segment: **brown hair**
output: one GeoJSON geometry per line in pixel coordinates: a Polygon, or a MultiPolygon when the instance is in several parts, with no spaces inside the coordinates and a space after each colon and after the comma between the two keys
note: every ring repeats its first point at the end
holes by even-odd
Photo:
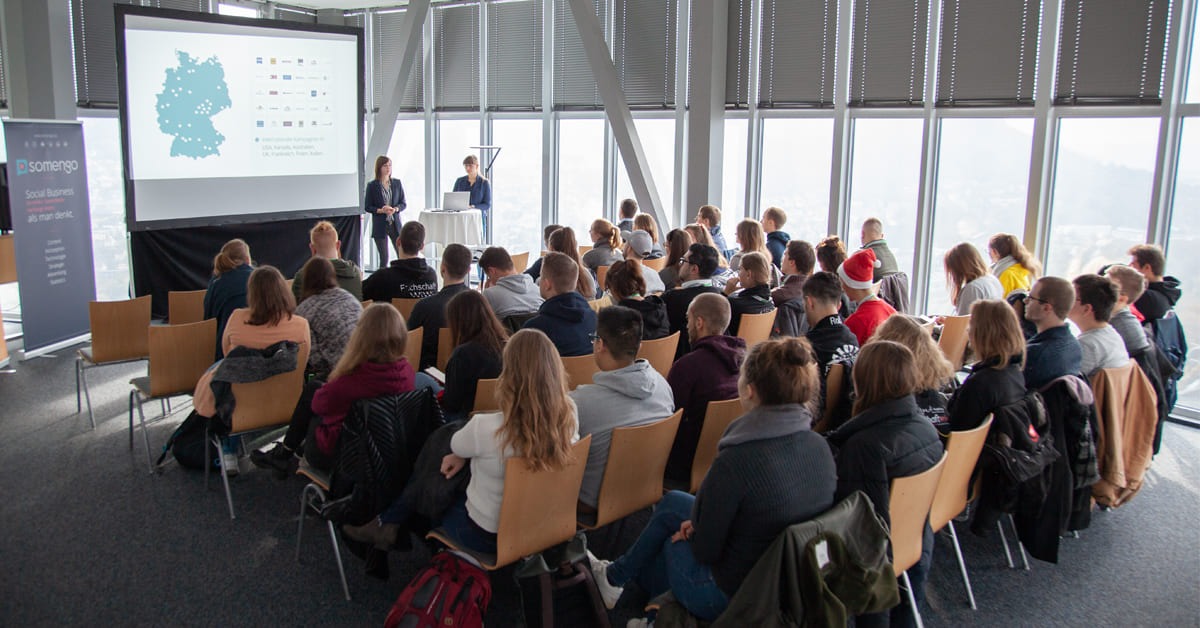
{"type": "Polygon", "coordinates": [[[336,273],[330,260],[320,256],[314,256],[303,266],[301,274],[302,280],[302,290],[300,298],[300,302],[325,291],[338,287],[336,273]]]}
{"type": "Polygon", "coordinates": [[[233,239],[224,244],[219,253],[213,258],[213,276],[219,276],[242,265],[251,264],[250,252],[247,243],[241,239],[233,239]]]}
{"type": "Polygon", "coordinates": [[[972,244],[964,242],[956,245],[947,251],[944,256],[944,267],[949,285],[952,304],[957,305],[960,293],[966,284],[988,274],[988,268],[979,252],[972,244]]]}
{"type": "Polygon", "coordinates": [[[637,311],[628,307],[614,305],[602,309],[597,313],[596,334],[605,344],[608,351],[618,360],[634,360],[638,353],[642,341],[643,327],[642,315],[637,311]]]}
{"type": "Polygon", "coordinates": [[[721,210],[716,206],[709,204],[699,207],[697,214],[698,218],[702,219],[708,222],[713,226],[719,226],[721,221],[721,210]]]}
{"type": "Polygon", "coordinates": [[[416,255],[424,248],[426,235],[426,231],[424,225],[417,221],[411,221],[403,225],[397,238],[397,244],[402,251],[407,255],[416,255]]]}
{"type": "Polygon", "coordinates": [[[513,271],[515,268],[514,263],[509,253],[503,247],[492,246],[484,250],[478,261],[478,266],[485,269],[490,268],[495,268],[501,271],[513,271]]]}
{"type": "Polygon", "coordinates": [[[470,342],[482,345],[497,356],[501,355],[508,336],[506,330],[496,316],[488,301],[479,291],[466,290],[455,295],[447,304],[445,317],[449,327],[452,345],[456,346],[470,342]]]}
{"type": "Polygon", "coordinates": [[[381,155],[376,158],[374,168],[374,176],[375,180],[379,181],[382,179],[382,175],[381,171],[384,165],[388,164],[391,161],[390,158],[384,155],[381,155]]]}
{"type": "Polygon", "coordinates": [[[846,260],[847,256],[846,248],[838,236],[834,235],[830,235],[819,242],[815,249],[817,259],[823,271],[836,273],[838,267],[846,260]]]}
{"type": "Polygon", "coordinates": [[[454,279],[464,278],[469,274],[473,255],[470,249],[464,245],[456,243],[446,245],[442,255],[442,265],[445,266],[447,274],[454,279]]]}
{"type": "Polygon", "coordinates": [[[1035,276],[1041,275],[1042,266],[1033,255],[1014,234],[998,233],[991,237],[988,242],[989,249],[993,251],[1001,258],[1010,256],[1019,264],[1035,276]]]}
{"type": "Polygon", "coordinates": [[[817,365],[812,347],[806,338],[796,337],[785,337],[762,342],[749,349],[741,366],[740,383],[754,385],[756,393],[763,405],[805,404],[811,411],[818,396],[819,382],[817,365]]]}
{"type": "Polygon", "coordinates": [[[552,224],[550,225],[546,225],[543,229],[543,242],[548,245],[550,237],[554,232],[564,228],[560,225],[552,224]]]}
{"type": "Polygon", "coordinates": [[[802,287],[803,295],[811,298],[818,303],[826,305],[840,305],[843,292],[841,281],[836,274],[825,271],[818,271],[807,278],[802,287]]]}
{"type": "Polygon", "coordinates": [[[916,374],[917,390],[940,390],[954,378],[954,367],[944,355],[928,331],[922,327],[916,319],[906,315],[898,314],[887,318],[875,331],[868,343],[883,341],[898,342],[911,350],[918,369],[916,374]]]}
{"type": "Polygon", "coordinates": [[[577,285],[580,273],[585,271],[581,271],[581,267],[563,253],[551,252],[544,257],[540,276],[547,281],[557,293],[566,293],[572,291],[577,285]]]}
{"type": "Polygon", "coordinates": [[[642,296],[646,295],[646,283],[643,275],[641,262],[636,260],[621,260],[611,265],[606,276],[606,289],[612,293],[613,298],[617,301],[637,295],[642,296]]]}
{"type": "Polygon", "coordinates": [[[1129,303],[1136,301],[1145,291],[1146,281],[1144,276],[1137,270],[1129,266],[1121,264],[1115,264],[1108,267],[1105,273],[1118,287],[1121,295],[1126,297],[1129,303]]]}
{"type": "Polygon", "coordinates": [[[1082,304],[1091,306],[1093,315],[1096,321],[1108,323],[1119,295],[1119,291],[1116,285],[1106,277],[1093,274],[1085,274],[1077,277],[1072,281],[1075,291],[1077,300],[1082,304]]]}
{"type": "Polygon", "coordinates": [[[595,244],[606,244],[614,251],[618,250],[622,247],[622,242],[619,230],[612,223],[605,219],[601,218],[593,221],[590,228],[593,231],[601,238],[595,244]]]}
{"type": "Polygon", "coordinates": [[[728,300],[723,294],[706,292],[697,295],[688,306],[687,311],[693,316],[698,316],[704,318],[706,322],[706,330],[711,331],[716,334],[722,334],[727,329],[732,316],[731,307],[728,300]]]}
{"type": "Polygon", "coordinates": [[[1024,369],[1025,359],[1025,340],[1015,310],[1002,300],[987,299],[974,302],[971,307],[968,335],[976,357],[981,363],[992,359],[997,362],[992,368],[1005,369],[1013,356],[1020,356],[1020,368],[1024,369]]]}
{"type": "Polygon", "coordinates": [[[786,224],[787,218],[787,214],[782,208],[771,206],[764,211],[762,215],[762,220],[771,220],[774,222],[777,229],[786,224]]]}
{"type": "Polygon", "coordinates": [[[766,246],[766,237],[761,224],[756,220],[747,218],[738,223],[736,230],[737,239],[743,252],[760,252],[766,255],[770,260],[770,253],[766,246]]]}
{"type": "Polygon", "coordinates": [[[497,384],[497,398],[504,420],[496,434],[502,445],[502,450],[510,450],[526,459],[531,470],[560,469],[567,464],[571,449],[571,441],[576,431],[575,423],[576,409],[568,394],[567,377],[556,348],[546,335],[539,330],[522,329],[510,338],[503,352],[503,368],[497,384]]]}
{"type": "Polygon", "coordinates": [[[1056,317],[1062,319],[1066,318],[1075,301],[1075,289],[1072,283],[1063,278],[1053,276],[1039,278],[1031,288],[1030,292],[1032,296],[1034,287],[1041,286],[1040,294],[1038,298],[1050,305],[1056,317]]]}
{"type": "MultiPolygon", "coordinates": [[[[702,244],[711,247],[716,250],[715,242],[707,228],[697,223],[692,223],[685,226],[684,228],[692,237],[694,244],[702,244]]],[[[728,267],[728,263],[721,251],[718,250],[718,267],[724,268],[728,267]]]]}
{"type": "Polygon", "coordinates": [[[473,164],[478,166],[480,162],[477,156],[473,154],[468,154],[464,159],[462,163],[464,166],[469,164],[473,164]]]}
{"type": "Polygon", "coordinates": [[[856,398],[853,405],[852,414],[857,415],[882,403],[913,394],[918,388],[917,368],[913,353],[902,344],[887,340],[867,342],[861,349],[852,370],[852,376],[856,398]]]}
{"type": "MultiPolygon", "coordinates": [[[[771,263],[768,256],[756,251],[744,254],[741,258],[741,269],[749,273],[753,280],[755,286],[768,283],[771,277],[771,263]]],[[[752,286],[742,286],[748,288],[752,286]]]]}
{"type": "Polygon", "coordinates": [[[791,259],[796,266],[798,272],[803,275],[811,275],[814,269],[816,262],[816,254],[811,244],[803,240],[792,240],[788,242],[785,250],[785,254],[788,259],[791,259]]]}
{"type": "MultiPolygon", "coordinates": [[[[583,268],[575,233],[571,227],[562,227],[551,234],[547,240],[550,250],[565,255],[576,263],[577,267],[583,268]]],[[[586,298],[592,298],[596,296],[591,281],[580,271],[576,281],[576,291],[586,298]]],[[[543,268],[546,261],[543,260],[543,268]]]]}
{"type": "Polygon", "coordinates": [[[408,331],[404,320],[397,309],[388,303],[374,303],[365,309],[350,337],[345,349],[330,375],[330,381],[340,377],[349,375],[365,362],[384,364],[396,362],[403,359],[408,337],[408,331]]]}
{"type": "Polygon", "coordinates": [[[659,243],[658,225],[652,215],[643,213],[636,216],[633,220],[635,230],[641,230],[645,231],[651,236],[652,242],[659,243]]]}
{"type": "Polygon", "coordinates": [[[295,310],[296,304],[293,294],[282,275],[274,266],[264,265],[251,272],[247,286],[247,302],[250,312],[247,324],[258,326],[263,325],[270,326],[277,325],[285,319],[290,319],[295,310]]]}
{"type": "Polygon", "coordinates": [[[638,213],[638,205],[635,199],[629,198],[621,200],[619,211],[620,217],[626,219],[632,218],[638,213]]]}
{"type": "Polygon", "coordinates": [[[1151,268],[1151,273],[1156,277],[1160,277],[1164,275],[1165,271],[1165,256],[1161,247],[1153,244],[1140,244],[1132,247],[1128,250],[1128,254],[1131,255],[1139,266],[1149,265],[1151,268]]]}

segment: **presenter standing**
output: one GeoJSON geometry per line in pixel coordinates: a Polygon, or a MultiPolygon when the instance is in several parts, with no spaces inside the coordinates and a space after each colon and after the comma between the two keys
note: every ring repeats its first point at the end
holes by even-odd
{"type": "Polygon", "coordinates": [[[401,225],[401,220],[398,214],[406,208],[405,196],[400,180],[391,177],[392,165],[390,158],[381,155],[376,159],[374,171],[375,178],[367,184],[364,201],[365,212],[372,215],[372,224],[371,235],[376,245],[380,259],[379,268],[385,268],[388,264],[389,243],[393,247],[401,225]]]}
{"type": "Polygon", "coordinates": [[[462,161],[467,174],[457,179],[454,186],[453,191],[458,192],[469,192],[469,207],[481,210],[483,236],[487,239],[490,210],[492,202],[492,195],[489,181],[479,174],[479,159],[473,154],[468,156],[462,161]]]}

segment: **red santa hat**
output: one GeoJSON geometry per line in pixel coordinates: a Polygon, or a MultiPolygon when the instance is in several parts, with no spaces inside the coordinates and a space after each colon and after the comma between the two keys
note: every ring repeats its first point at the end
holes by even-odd
{"type": "Polygon", "coordinates": [[[873,277],[874,269],[879,267],[883,264],[877,260],[873,250],[868,248],[857,251],[843,262],[838,268],[837,272],[842,281],[850,288],[861,289],[870,289],[873,285],[873,277]]]}

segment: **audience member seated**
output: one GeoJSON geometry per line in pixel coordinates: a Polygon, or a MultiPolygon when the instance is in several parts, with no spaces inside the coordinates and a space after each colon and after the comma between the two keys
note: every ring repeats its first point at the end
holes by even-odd
{"type": "Polygon", "coordinates": [[[1027,395],[1023,372],[1025,360],[1025,344],[1015,312],[1004,300],[989,300],[976,301],[971,311],[968,330],[970,343],[978,361],[970,368],[970,373],[951,399],[948,408],[949,430],[958,431],[973,429],[981,425],[988,414],[1003,406],[1020,402],[1027,395]]]}
{"type": "Polygon", "coordinates": [[[788,242],[782,258],[782,266],[783,278],[781,284],[771,292],[771,297],[776,307],[782,307],[785,303],[801,299],[803,295],[803,286],[805,282],[812,273],[816,262],[815,252],[811,244],[801,239],[788,242]]]}
{"type": "MultiPolygon", "coordinates": [[[[578,244],[573,230],[569,227],[563,227],[551,234],[549,240],[550,250],[564,254],[577,264],[579,271],[575,290],[586,299],[594,299],[600,296],[601,288],[597,283],[594,274],[585,268],[580,257],[578,244]]],[[[545,261],[543,257],[539,262],[545,261]]]]}
{"type": "Polygon", "coordinates": [[[719,441],[717,455],[696,496],[672,490],[661,499],[643,533],[626,553],[613,562],[595,561],[593,567],[603,600],[612,607],[626,584],[634,580],[653,597],[669,590],[692,615],[709,622],[719,616],[759,558],[787,526],[808,520],[833,506],[837,479],[829,447],[810,429],[813,418],[808,409],[818,391],[816,368],[808,342],[796,337],[761,342],[749,351],[741,370],[739,394],[745,414],[731,424],[719,441]]]}
{"type": "Polygon", "coordinates": [[[1031,252],[1026,249],[1016,235],[1000,233],[990,237],[988,244],[989,255],[992,261],[991,272],[1000,281],[1005,299],[1016,290],[1030,291],[1033,282],[1041,271],[1040,264],[1031,252]]]}
{"type": "MultiPolygon", "coordinates": [[[[624,259],[639,262],[649,258],[653,248],[653,240],[646,231],[637,230],[629,233],[623,249],[624,259]]],[[[647,272],[642,274],[645,288],[640,294],[646,295],[663,293],[665,286],[656,272],[647,272]]]]}
{"type": "MultiPolygon", "coordinates": [[[[543,243],[545,248],[543,253],[552,250],[549,243],[550,237],[554,232],[564,228],[560,225],[552,224],[543,228],[543,243]]],[[[528,267],[523,273],[530,275],[536,283],[540,275],[540,270],[542,261],[541,256],[528,267]]]]}
{"type": "Polygon", "coordinates": [[[650,235],[652,242],[651,252],[644,259],[659,259],[666,255],[660,239],[658,226],[653,216],[644,213],[636,215],[633,222],[634,227],[634,231],[639,230],[644,231],[650,235]]]}
{"type": "Polygon", "coordinates": [[[440,291],[417,302],[406,324],[409,329],[423,328],[423,335],[418,372],[436,364],[438,352],[439,329],[446,326],[445,308],[449,300],[459,293],[469,290],[466,280],[471,268],[472,252],[463,244],[450,244],[444,249],[439,269],[443,287],[440,291]]]}
{"type": "Polygon", "coordinates": [[[1144,293],[1135,302],[1134,306],[1143,316],[1147,322],[1159,320],[1176,304],[1181,296],[1180,280],[1171,276],[1165,276],[1165,257],[1161,247],[1151,244],[1143,244],[1132,247],[1128,252],[1131,256],[1130,266],[1142,273],[1147,283],[1144,293]]]}
{"type": "Polygon", "coordinates": [[[577,408],[580,436],[592,435],[588,458],[579,499],[583,510],[595,511],[611,442],[611,430],[620,427],[648,424],[670,417],[674,410],[672,391],[666,380],[645,360],[636,358],[641,343],[642,331],[641,317],[635,310],[620,306],[612,306],[601,310],[597,317],[596,332],[593,341],[593,357],[600,371],[593,376],[593,383],[579,385],[570,394],[577,408]]]}
{"type": "MultiPolygon", "coordinates": [[[[482,293],[497,318],[504,322],[512,319],[506,325],[510,329],[518,328],[524,321],[533,316],[544,301],[534,280],[528,273],[517,273],[511,255],[502,247],[489,247],[481,255],[478,263],[486,275],[482,293]]],[[[540,275],[540,258],[538,262],[540,275]]]]}
{"type": "Polygon", "coordinates": [[[719,280],[722,286],[730,278],[734,276],[733,271],[729,268],[727,257],[721,249],[717,247],[709,230],[702,225],[698,224],[690,224],[683,227],[692,237],[693,242],[710,246],[718,250],[718,269],[712,274],[713,278],[719,280]]]}
{"type": "Polygon", "coordinates": [[[604,219],[595,219],[589,229],[589,235],[594,247],[583,255],[582,259],[583,267],[596,276],[599,266],[608,266],[624,258],[621,251],[623,243],[621,239],[620,232],[613,224],[604,219]]]}
{"type": "Polygon", "coordinates": [[[540,330],[547,335],[562,356],[577,356],[590,354],[592,349],[590,338],[596,327],[596,315],[583,297],[576,290],[577,282],[582,269],[563,253],[551,252],[545,256],[539,283],[540,294],[545,300],[539,309],[537,315],[526,322],[523,328],[540,330]]]}
{"type": "Polygon", "coordinates": [[[872,250],[874,258],[880,262],[874,269],[872,282],[878,282],[884,277],[899,272],[899,267],[884,237],[882,222],[877,218],[872,217],[864,221],[861,230],[861,236],[862,250],[872,250]]]}
{"type": "Polygon", "coordinates": [[[773,206],[767,208],[763,213],[761,219],[761,225],[766,236],[766,246],[770,252],[773,265],[787,273],[782,267],[784,254],[791,238],[789,234],[781,230],[787,220],[787,215],[783,209],[773,206]]]}
{"type": "Polygon", "coordinates": [[[743,255],[740,261],[740,268],[736,277],[729,280],[726,284],[724,291],[730,302],[732,314],[728,334],[737,335],[742,314],[759,314],[773,311],[775,307],[771,297],[769,280],[772,267],[768,256],[756,251],[743,255]]]}
{"type": "MultiPolygon", "coordinates": [[[[838,236],[832,235],[823,239],[815,248],[818,263],[822,271],[837,275],[838,269],[848,256],[844,245],[838,236]]],[[[842,298],[842,306],[838,309],[844,321],[853,311],[853,304],[843,291],[842,298]]]]}
{"type": "MultiPolygon", "coordinates": [[[[310,231],[310,242],[309,247],[313,257],[322,257],[328,259],[334,267],[337,285],[354,296],[358,301],[362,302],[362,274],[355,262],[341,258],[341,243],[337,232],[332,223],[323,220],[317,223],[310,231]]],[[[302,296],[304,284],[303,270],[297,272],[293,280],[292,290],[298,304],[303,301],[302,296]]]]}
{"type": "Polygon", "coordinates": [[[1130,305],[1137,301],[1145,290],[1145,278],[1140,272],[1129,266],[1117,264],[1108,267],[1104,274],[1118,287],[1119,295],[1109,322],[1122,338],[1127,352],[1131,357],[1137,355],[1149,347],[1150,341],[1144,328],[1131,311],[1130,305]]]}
{"type": "Polygon", "coordinates": [[[224,354],[222,345],[225,327],[231,314],[237,309],[247,307],[247,282],[253,270],[248,246],[242,239],[234,239],[226,243],[214,258],[213,265],[213,275],[209,282],[203,301],[203,315],[206,320],[212,318],[217,320],[217,341],[215,349],[216,359],[221,359],[224,354]]]}
{"type": "MultiPolygon", "coordinates": [[[[451,452],[442,461],[442,472],[448,479],[460,472],[469,460],[471,476],[465,492],[437,523],[457,544],[473,551],[495,554],[507,460],[513,457],[524,457],[533,471],[562,469],[569,460],[572,444],[579,439],[575,407],[568,395],[566,375],[553,345],[545,335],[536,330],[521,330],[512,336],[504,348],[503,361],[506,367],[499,376],[497,395],[500,411],[477,414],[451,437],[451,452]]],[[[342,526],[348,537],[384,550],[392,547],[411,512],[401,497],[375,519],[361,526],[342,526]]]]}
{"type": "Polygon", "coordinates": [[[692,236],[685,229],[672,229],[667,236],[667,262],[664,268],[659,271],[659,276],[663,283],[666,290],[672,290],[680,286],[680,267],[683,259],[693,242],[692,236]]]}
{"type": "Polygon", "coordinates": [[[989,272],[980,253],[972,244],[964,242],[949,249],[944,256],[944,268],[950,287],[951,302],[955,307],[954,316],[966,316],[970,314],[972,304],[981,299],[1004,299],[1004,291],[999,280],[989,272]]]}
{"type": "MultiPolygon", "coordinates": [[[[723,258],[727,259],[731,256],[732,252],[727,245],[721,230],[721,210],[717,207],[713,205],[703,205],[698,210],[694,223],[702,226],[709,235],[712,241],[711,244],[721,253],[723,258]]],[[[695,241],[700,242],[699,238],[695,241]]]]}
{"type": "Polygon", "coordinates": [[[728,326],[731,314],[728,300],[719,294],[702,293],[696,296],[687,307],[687,334],[692,351],[676,360],[666,377],[673,392],[675,409],[683,409],[683,415],[676,434],[666,469],[666,479],[685,486],[690,482],[692,465],[709,402],[732,399],[738,396],[737,378],[747,348],[744,339],[722,333],[728,326]]]}
{"type": "Polygon", "coordinates": [[[1118,298],[1118,288],[1106,277],[1093,274],[1083,274],[1073,280],[1076,297],[1075,303],[1069,314],[1069,318],[1081,330],[1078,339],[1081,350],[1081,371],[1089,379],[1099,369],[1124,367],[1130,359],[1120,335],[1109,325],[1108,321],[1118,298]]]}
{"type": "Polygon", "coordinates": [[[855,305],[854,312],[844,322],[855,334],[861,346],[867,342],[878,326],[889,317],[896,313],[895,309],[876,295],[871,273],[878,271],[879,265],[872,248],[865,248],[855,252],[838,267],[837,272],[842,282],[844,292],[855,305]]]}
{"type": "Polygon", "coordinates": [[[465,419],[474,407],[477,387],[479,379],[493,379],[498,377],[502,369],[501,357],[508,335],[482,294],[471,290],[466,290],[452,297],[446,307],[446,318],[450,332],[451,343],[455,346],[446,365],[444,389],[440,400],[447,421],[465,419]]]}
{"type": "Polygon", "coordinates": [[[1026,306],[1026,299],[1029,293],[1027,290],[1017,289],[1004,298],[1014,310],[1020,323],[1022,333],[1027,342],[1037,333],[1037,326],[1025,316],[1026,306]]]}
{"type": "Polygon", "coordinates": [[[340,358],[359,319],[363,310],[360,300],[338,285],[335,267],[328,258],[317,256],[310,259],[300,271],[305,287],[295,313],[309,322],[311,345],[306,372],[316,379],[324,381],[340,358]]]}
{"type": "MultiPolygon", "coordinates": [[[[764,255],[770,263],[772,256],[766,245],[766,237],[761,225],[758,221],[751,219],[743,219],[737,226],[735,233],[735,238],[740,250],[732,256],[729,263],[730,270],[737,272],[740,268],[742,259],[747,253],[758,252],[764,255]]],[[[773,264],[769,264],[769,283],[771,288],[777,288],[782,282],[782,274],[779,268],[773,264]]]]}
{"type": "Polygon", "coordinates": [[[680,344],[676,355],[676,359],[690,351],[690,346],[686,336],[686,315],[688,306],[697,295],[705,293],[722,293],[720,286],[712,279],[712,275],[717,270],[720,254],[714,247],[704,244],[692,244],[682,259],[679,271],[681,284],[679,288],[666,292],[662,297],[667,309],[671,333],[681,331],[680,344]]]}
{"type": "Polygon", "coordinates": [[[397,242],[399,258],[391,262],[388,267],[376,271],[363,282],[363,295],[365,300],[389,302],[394,298],[418,299],[431,296],[438,291],[437,274],[420,255],[425,245],[425,227],[420,223],[412,220],[402,227],[397,242]]]}
{"type": "MultiPolygon", "coordinates": [[[[930,469],[941,459],[943,449],[937,430],[921,413],[913,396],[918,386],[916,362],[911,350],[893,341],[876,341],[863,346],[853,372],[855,395],[854,417],[828,436],[828,441],[835,451],[838,481],[835,499],[840,500],[861,489],[871,499],[876,512],[890,525],[890,482],[896,478],[915,475],[930,469]]],[[[933,531],[926,525],[921,559],[907,573],[918,605],[923,601],[926,576],[932,560],[933,531]]],[[[908,625],[912,611],[904,601],[890,613],[891,625],[908,625]]],[[[889,613],[857,617],[856,625],[861,627],[889,625],[889,613]]]]}
{"type": "Polygon", "coordinates": [[[606,288],[616,305],[632,309],[640,314],[642,321],[642,340],[652,340],[665,337],[671,333],[665,304],[661,298],[655,295],[643,296],[647,292],[644,277],[656,274],[652,271],[647,271],[638,260],[626,260],[618,262],[611,266],[606,277],[606,288]]]}
{"type": "Polygon", "coordinates": [[[1037,390],[1061,376],[1082,374],[1081,366],[1082,352],[1080,345],[1066,324],[1066,318],[1075,305],[1075,290],[1071,283],[1060,277],[1043,277],[1036,281],[1025,301],[1025,318],[1037,325],[1037,334],[1027,341],[1024,373],[1026,389],[1037,390]]]}
{"type": "MultiPolygon", "coordinates": [[[[835,423],[850,416],[852,385],[850,375],[859,351],[859,344],[856,336],[843,322],[838,310],[844,296],[840,280],[834,273],[822,271],[812,275],[804,284],[804,307],[809,329],[805,335],[813,349],[818,366],[821,385],[820,408],[825,409],[829,377],[832,364],[843,365],[841,393],[833,412],[835,423]]],[[[831,429],[837,425],[825,425],[825,429],[831,429]]]]}
{"type": "Polygon", "coordinates": [[[636,200],[630,198],[626,198],[621,201],[619,208],[619,215],[621,219],[617,225],[618,231],[631,231],[635,229],[634,223],[634,219],[638,212],[638,206],[636,200]]]}
{"type": "Polygon", "coordinates": [[[906,315],[899,314],[889,318],[880,325],[868,343],[884,340],[900,343],[912,352],[918,368],[916,375],[916,388],[913,395],[922,416],[936,426],[943,427],[948,424],[947,405],[956,383],[953,366],[941,351],[929,332],[923,328],[918,320],[906,315]]]}

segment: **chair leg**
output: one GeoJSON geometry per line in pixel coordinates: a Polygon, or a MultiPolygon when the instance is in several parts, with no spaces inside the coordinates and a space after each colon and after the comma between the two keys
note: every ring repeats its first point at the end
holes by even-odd
{"type": "Polygon", "coordinates": [[[77,357],[75,364],[76,387],[77,399],[77,408],[76,415],[82,411],[81,396],[81,371],[82,359],[77,357]]]}
{"type": "Polygon", "coordinates": [[[82,385],[84,395],[86,400],[91,426],[94,431],[96,427],[96,423],[90,397],[90,392],[86,378],[86,368],[80,366],[79,375],[82,385]]]}
{"type": "Polygon", "coordinates": [[[974,597],[967,570],[960,545],[952,519],[947,525],[954,547],[963,582],[967,592],[971,609],[977,610],[976,602],[974,597]]]}
{"type": "Polygon", "coordinates": [[[1001,521],[997,519],[997,525],[1009,568],[1011,569],[1015,567],[1003,527],[1001,521]]]}
{"type": "Polygon", "coordinates": [[[346,601],[350,601],[351,599],[346,578],[337,535],[332,521],[327,520],[326,522],[334,552],[342,587],[346,601]]]}
{"type": "Polygon", "coordinates": [[[302,537],[308,509],[308,503],[309,484],[303,488],[300,498],[300,510],[296,546],[295,558],[298,565],[301,561],[301,547],[302,537]]]}
{"type": "Polygon", "coordinates": [[[232,520],[236,518],[235,516],[227,472],[222,448],[219,437],[213,436],[212,441],[216,454],[223,484],[226,499],[230,515],[232,520]]]}
{"type": "Polygon", "coordinates": [[[1015,524],[1015,520],[1013,515],[1009,514],[1008,517],[1010,524],[1014,532],[1014,536],[1016,540],[1020,557],[1022,561],[1024,570],[1029,572],[1030,568],[1029,563],[1022,543],[1019,538],[1015,524]]]}
{"type": "Polygon", "coordinates": [[[923,622],[917,606],[914,593],[907,572],[902,572],[901,576],[904,582],[904,586],[913,616],[917,628],[923,628],[923,622]]]}
{"type": "Polygon", "coordinates": [[[129,430],[129,449],[132,450],[133,446],[133,418],[134,396],[138,393],[136,389],[130,391],[129,398],[128,416],[129,430]]]}
{"type": "MultiPolygon", "coordinates": [[[[153,462],[143,408],[142,399],[139,393],[137,399],[137,406],[146,453],[149,474],[154,474],[154,467],[153,462]]],[[[131,426],[131,442],[132,440],[132,424],[131,426]]],[[[132,396],[131,401],[132,404],[132,396]]]]}

